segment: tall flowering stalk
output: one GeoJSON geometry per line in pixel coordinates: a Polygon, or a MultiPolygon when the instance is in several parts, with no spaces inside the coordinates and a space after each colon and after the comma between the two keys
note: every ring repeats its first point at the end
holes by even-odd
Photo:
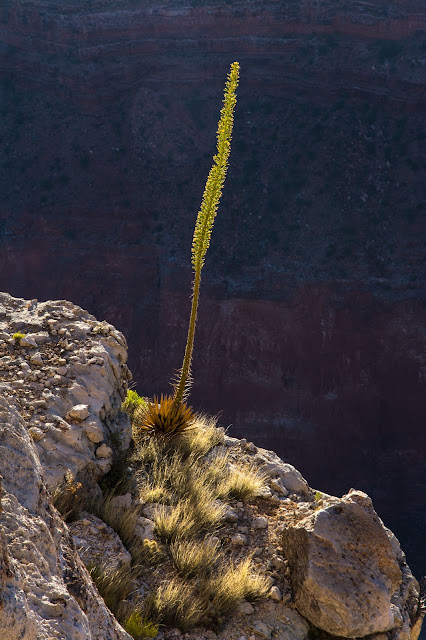
{"type": "Polygon", "coordinates": [[[217,133],[217,152],[213,159],[213,165],[208,176],[200,209],[197,217],[192,244],[192,265],[194,274],[191,311],[185,353],[182,367],[175,387],[174,400],[175,404],[181,404],[184,400],[188,393],[191,380],[191,368],[201,277],[201,271],[204,264],[206,253],[210,243],[211,234],[228,168],[228,163],[231,147],[231,139],[236,101],[236,93],[239,77],[239,62],[234,62],[231,67],[225,87],[224,98],[217,133]]]}
{"type": "Polygon", "coordinates": [[[172,438],[192,428],[195,423],[195,415],[190,407],[186,405],[185,400],[188,394],[191,381],[191,365],[202,269],[210,242],[213,224],[215,219],[227,171],[235,105],[239,73],[239,63],[233,62],[225,87],[224,99],[217,131],[217,152],[213,159],[213,165],[209,173],[195,227],[192,246],[192,264],[194,275],[191,310],[186,347],[182,368],[178,375],[173,396],[154,397],[151,402],[137,402],[129,395],[125,408],[132,416],[133,434],[136,441],[147,435],[157,437],[172,438]]]}

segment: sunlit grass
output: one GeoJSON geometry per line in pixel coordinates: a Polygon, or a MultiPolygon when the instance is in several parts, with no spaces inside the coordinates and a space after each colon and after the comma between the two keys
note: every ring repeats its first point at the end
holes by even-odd
{"type": "Polygon", "coordinates": [[[268,578],[256,574],[251,558],[249,557],[237,564],[223,565],[221,569],[216,575],[205,582],[203,588],[204,597],[210,599],[218,615],[223,614],[228,612],[245,599],[250,600],[254,600],[266,597],[270,588],[270,582],[268,578]]]}
{"type": "Polygon", "coordinates": [[[256,496],[265,485],[266,475],[262,472],[254,464],[246,464],[239,466],[233,465],[229,467],[228,472],[220,481],[218,487],[218,495],[221,499],[232,498],[243,500],[247,500],[256,496]]]}
{"type": "Polygon", "coordinates": [[[173,579],[160,585],[150,602],[148,608],[150,618],[152,618],[164,624],[177,627],[183,631],[187,631],[201,623],[205,616],[206,608],[206,602],[198,596],[192,584],[177,578],[173,579]]]}
{"type": "Polygon", "coordinates": [[[221,556],[218,550],[218,543],[208,538],[200,541],[185,541],[179,540],[170,545],[170,549],[174,564],[179,574],[185,578],[199,577],[207,574],[215,569],[221,556]]]}

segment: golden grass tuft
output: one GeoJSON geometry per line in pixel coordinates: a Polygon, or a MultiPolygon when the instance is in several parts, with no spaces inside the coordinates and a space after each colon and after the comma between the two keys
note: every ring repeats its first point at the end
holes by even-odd
{"type": "Polygon", "coordinates": [[[195,537],[201,533],[213,530],[219,526],[225,511],[225,505],[215,502],[210,495],[208,499],[204,498],[199,504],[188,498],[179,500],[177,504],[169,506],[159,505],[153,516],[157,535],[164,541],[169,543],[178,540],[184,540],[195,537]]]}
{"type": "Polygon", "coordinates": [[[245,599],[250,600],[254,600],[266,597],[270,588],[270,583],[269,578],[258,575],[255,572],[251,556],[236,564],[231,563],[228,567],[223,566],[221,571],[213,578],[205,582],[203,587],[204,597],[210,599],[217,614],[221,615],[228,612],[245,599]]]}
{"type": "Polygon", "coordinates": [[[211,573],[216,567],[221,556],[218,550],[218,543],[208,538],[204,540],[198,541],[185,541],[179,540],[170,545],[170,549],[174,564],[179,574],[184,578],[188,578],[204,576],[211,573]]]}
{"type": "Polygon", "coordinates": [[[176,449],[182,454],[183,458],[189,458],[187,457],[197,458],[205,456],[215,446],[223,443],[224,439],[224,430],[216,428],[215,419],[204,415],[197,414],[192,429],[178,437],[175,442],[176,449]]]}
{"type": "Polygon", "coordinates": [[[239,466],[234,465],[229,467],[228,472],[220,481],[218,487],[218,495],[221,499],[234,498],[242,500],[247,500],[256,496],[265,484],[266,476],[258,467],[252,464],[243,464],[239,466]]]}
{"type": "Polygon", "coordinates": [[[171,580],[160,585],[147,607],[150,617],[164,624],[175,626],[184,631],[186,631],[200,624],[205,617],[206,605],[205,601],[198,596],[196,591],[190,583],[173,577],[171,580]]]}

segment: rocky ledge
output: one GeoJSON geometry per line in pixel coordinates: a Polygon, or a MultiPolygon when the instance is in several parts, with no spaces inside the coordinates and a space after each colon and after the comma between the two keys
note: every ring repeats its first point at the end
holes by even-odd
{"type": "MultiPolygon", "coordinates": [[[[131,639],[109,611],[94,585],[86,567],[98,558],[115,567],[130,565],[133,560],[116,531],[95,514],[81,511],[67,524],[53,505],[52,496],[58,488],[79,486],[90,495],[102,494],[98,481],[110,470],[115,459],[129,448],[132,434],[128,417],[119,410],[131,376],[126,364],[127,355],[125,338],[115,328],[67,301],[30,302],[0,293],[0,465],[2,480],[0,527],[0,627],[2,640],[60,640],[131,639]]],[[[268,581],[269,597],[253,604],[243,600],[218,630],[189,630],[183,637],[193,640],[216,638],[223,640],[306,640],[313,637],[367,638],[371,640],[417,640],[425,611],[417,582],[410,571],[397,539],[381,522],[367,494],[353,489],[341,499],[313,490],[299,472],[276,456],[252,443],[228,437],[223,431],[214,453],[227,454],[228,466],[248,464],[261,470],[266,481],[252,501],[229,500],[214,539],[224,552],[238,559],[252,555],[255,568],[268,581]]],[[[115,497],[114,511],[137,509],[139,543],[158,540],[154,515],[161,505],[145,504],[131,491],[115,497]]],[[[161,565],[137,588],[148,595],[154,581],[166,575],[161,565]]],[[[161,627],[156,637],[166,640],[182,635],[181,630],[161,627]]],[[[212,450],[205,457],[206,466],[212,459],[212,450]]]]}

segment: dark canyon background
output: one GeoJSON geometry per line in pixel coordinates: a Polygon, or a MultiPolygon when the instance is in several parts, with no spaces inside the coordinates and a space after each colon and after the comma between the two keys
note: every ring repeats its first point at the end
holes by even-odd
{"type": "Polygon", "coordinates": [[[342,0],[151,1],[1,0],[0,19],[0,288],[18,297],[69,299],[117,326],[128,338],[131,368],[140,394],[168,392],[170,378],[180,365],[185,344],[191,279],[190,252],[192,233],[212,155],[224,81],[231,62],[240,61],[241,76],[229,172],[203,276],[194,362],[193,407],[216,414],[231,433],[272,449],[297,467],[314,487],[340,496],[353,486],[368,491],[385,523],[396,533],[418,578],[426,572],[426,497],[424,223],[426,144],[426,7],[421,0],[342,0]]]}

